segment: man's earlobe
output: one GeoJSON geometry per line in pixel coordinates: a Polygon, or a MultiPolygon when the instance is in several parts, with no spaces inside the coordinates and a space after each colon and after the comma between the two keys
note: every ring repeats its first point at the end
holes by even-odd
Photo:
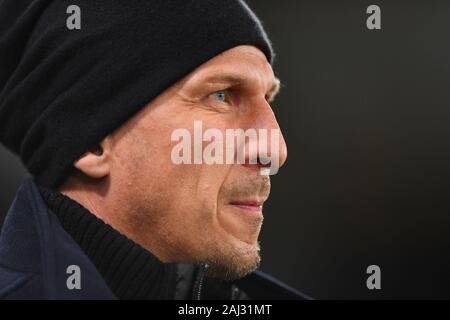
{"type": "Polygon", "coordinates": [[[109,175],[110,169],[109,157],[103,145],[98,145],[92,148],[91,148],[76,161],[75,161],[73,166],[86,175],[92,178],[102,178],[109,175]]]}

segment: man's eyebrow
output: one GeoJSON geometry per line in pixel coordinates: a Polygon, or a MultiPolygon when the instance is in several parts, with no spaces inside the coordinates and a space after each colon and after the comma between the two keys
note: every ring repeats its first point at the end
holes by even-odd
{"type": "Polygon", "coordinates": [[[268,93],[269,101],[270,102],[271,102],[275,99],[276,95],[280,92],[281,84],[280,79],[275,77],[273,84],[271,88],[268,93]]]}
{"type": "MultiPolygon", "coordinates": [[[[235,85],[251,82],[252,82],[252,79],[248,77],[234,74],[222,74],[218,75],[213,75],[204,79],[204,82],[217,83],[225,83],[235,85]]],[[[275,77],[273,81],[273,83],[271,87],[267,93],[271,100],[279,93],[280,89],[280,81],[279,79],[275,77]]]]}
{"type": "Polygon", "coordinates": [[[217,74],[205,78],[203,81],[205,82],[216,83],[222,83],[237,84],[241,84],[252,80],[247,78],[248,77],[232,74],[217,74]]]}

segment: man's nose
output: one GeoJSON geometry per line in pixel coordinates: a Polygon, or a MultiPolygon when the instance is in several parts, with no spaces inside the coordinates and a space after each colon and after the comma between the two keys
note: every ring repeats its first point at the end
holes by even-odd
{"type": "Polygon", "coordinates": [[[246,163],[255,163],[260,167],[273,167],[274,165],[280,168],[286,162],[287,156],[287,146],[276,118],[269,104],[265,100],[258,105],[252,112],[248,114],[246,129],[255,129],[257,133],[257,143],[248,143],[246,155],[246,163]]]}

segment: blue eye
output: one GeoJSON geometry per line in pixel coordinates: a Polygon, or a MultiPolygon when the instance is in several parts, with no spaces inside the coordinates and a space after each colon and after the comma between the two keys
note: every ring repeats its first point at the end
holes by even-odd
{"type": "Polygon", "coordinates": [[[213,98],[223,102],[227,101],[226,100],[226,95],[225,91],[220,91],[216,92],[210,95],[213,97],[213,98]]]}

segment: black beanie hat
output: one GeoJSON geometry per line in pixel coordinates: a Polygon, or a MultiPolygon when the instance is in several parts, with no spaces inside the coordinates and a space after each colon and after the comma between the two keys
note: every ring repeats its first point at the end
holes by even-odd
{"type": "Polygon", "coordinates": [[[1,0],[0,5],[0,141],[9,149],[20,156],[24,164],[39,184],[49,187],[56,187],[63,182],[73,168],[72,163],[88,150],[117,128],[158,95],[197,67],[220,53],[239,45],[253,45],[259,48],[271,63],[273,55],[270,43],[259,21],[243,1],[235,0],[1,0]],[[77,5],[81,10],[81,30],[69,30],[65,23],[70,16],[66,9],[71,5],[77,5]]]}

